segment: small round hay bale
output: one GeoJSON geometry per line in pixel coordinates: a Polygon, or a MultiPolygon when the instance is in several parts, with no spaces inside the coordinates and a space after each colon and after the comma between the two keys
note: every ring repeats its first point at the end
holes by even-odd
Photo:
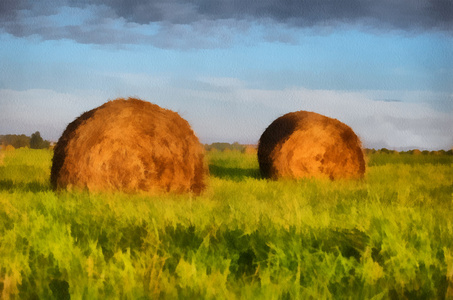
{"type": "Polygon", "coordinates": [[[413,155],[421,155],[422,153],[422,151],[418,149],[414,149],[412,152],[413,155]]]}
{"type": "Polygon", "coordinates": [[[15,147],[11,145],[7,145],[5,149],[5,151],[14,151],[15,149],[15,147]]]}
{"type": "Polygon", "coordinates": [[[99,107],[85,113],[69,124],[55,146],[51,172],[51,183],[54,189],[65,189],[69,190],[73,188],[91,191],[121,191],[129,193],[141,191],[150,193],[173,192],[177,193],[190,192],[198,194],[204,189],[207,170],[204,161],[204,149],[187,121],[180,117],[177,113],[138,99],[129,98],[110,101],[99,107]]]}
{"type": "Polygon", "coordinates": [[[246,145],[246,146],[243,152],[246,154],[251,154],[256,155],[257,153],[257,149],[255,145],[246,145]]]}
{"type": "Polygon", "coordinates": [[[361,178],[365,172],[365,162],[360,140],[350,127],[339,121],[316,113],[304,111],[299,111],[287,114],[277,119],[265,130],[260,139],[258,149],[258,158],[261,173],[263,177],[272,179],[285,178],[303,178],[307,177],[336,179],[341,178],[361,178]]]}

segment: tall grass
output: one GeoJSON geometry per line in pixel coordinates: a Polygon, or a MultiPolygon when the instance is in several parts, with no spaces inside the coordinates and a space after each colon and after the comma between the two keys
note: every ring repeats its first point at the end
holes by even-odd
{"type": "Polygon", "coordinates": [[[28,190],[36,191],[50,189],[49,177],[50,178],[51,159],[53,155],[52,151],[48,149],[41,149],[37,150],[25,148],[21,148],[13,151],[0,152],[0,157],[4,157],[0,161],[0,190],[11,189],[16,189],[21,191],[28,190]]]}
{"type": "Polygon", "coordinates": [[[417,163],[415,158],[409,163],[387,156],[388,160],[371,156],[366,178],[361,181],[336,181],[302,180],[271,181],[260,179],[255,155],[236,153],[208,153],[211,175],[207,191],[199,197],[168,195],[150,197],[145,195],[68,193],[51,191],[48,184],[51,152],[42,150],[18,150],[4,154],[4,163],[0,168],[0,292],[2,299],[173,299],[177,298],[226,299],[447,299],[453,297],[453,189],[452,184],[453,170],[451,161],[417,163]],[[373,159],[379,159],[381,163],[372,164],[373,159]]]}

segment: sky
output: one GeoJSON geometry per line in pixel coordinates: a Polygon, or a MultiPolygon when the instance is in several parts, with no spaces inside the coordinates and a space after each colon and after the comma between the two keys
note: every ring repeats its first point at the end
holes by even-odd
{"type": "Polygon", "coordinates": [[[84,112],[117,98],[136,97],[177,112],[189,122],[202,143],[222,142],[256,144],[262,133],[273,120],[289,112],[303,110],[316,112],[339,120],[353,128],[366,148],[446,150],[453,148],[453,0],[323,0],[175,0],[159,1],[153,0],[109,1],[63,0],[59,1],[1,0],[0,5],[0,134],[31,134],[38,130],[44,139],[57,141],[67,125],[84,112]]]}

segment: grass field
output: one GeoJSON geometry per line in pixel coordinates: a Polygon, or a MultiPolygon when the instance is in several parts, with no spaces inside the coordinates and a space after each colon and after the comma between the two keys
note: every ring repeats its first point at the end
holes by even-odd
{"type": "Polygon", "coordinates": [[[260,179],[255,155],[236,152],[209,152],[208,157],[211,176],[206,192],[199,197],[168,195],[155,197],[121,194],[54,193],[48,185],[52,152],[47,150],[19,149],[0,153],[0,299],[304,299],[453,299],[453,155],[369,154],[366,178],[360,182],[307,180],[293,181],[269,181],[260,179]]]}

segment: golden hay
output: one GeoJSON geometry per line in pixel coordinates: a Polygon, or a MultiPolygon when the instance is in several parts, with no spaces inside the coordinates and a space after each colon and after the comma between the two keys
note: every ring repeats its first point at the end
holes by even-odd
{"type": "Polygon", "coordinates": [[[110,101],[99,107],[85,113],[69,124],[55,147],[51,173],[51,182],[54,189],[79,189],[91,191],[116,191],[131,192],[144,191],[149,193],[172,192],[178,193],[191,192],[198,194],[206,187],[204,181],[207,174],[207,169],[204,162],[204,149],[188,123],[176,113],[145,101],[129,98],[110,101]]]}
{"type": "Polygon", "coordinates": [[[414,155],[421,155],[422,154],[421,150],[417,149],[414,149],[412,153],[414,155]]]}
{"type": "Polygon", "coordinates": [[[258,158],[261,173],[263,177],[275,179],[282,178],[302,178],[307,177],[336,179],[341,178],[361,178],[365,172],[365,162],[360,140],[350,127],[339,121],[316,113],[304,111],[299,111],[287,114],[277,119],[265,130],[260,139],[258,149],[258,158]]]}
{"type": "Polygon", "coordinates": [[[250,154],[257,155],[257,150],[256,146],[252,145],[246,145],[245,150],[244,148],[244,153],[246,154],[250,154]]]}

